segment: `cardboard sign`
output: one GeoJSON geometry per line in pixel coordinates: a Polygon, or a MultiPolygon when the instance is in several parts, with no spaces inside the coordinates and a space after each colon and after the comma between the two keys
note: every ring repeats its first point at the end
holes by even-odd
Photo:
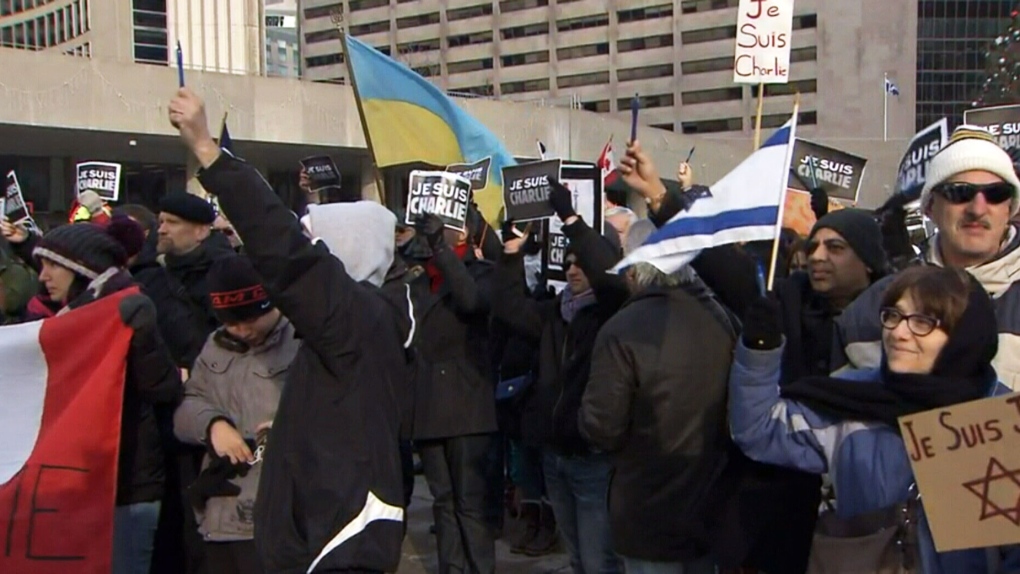
{"type": "Polygon", "coordinates": [[[918,199],[925,182],[925,177],[931,160],[948,141],[948,120],[944,118],[919,131],[912,139],[899,165],[896,192],[905,194],[910,201],[918,199]]]}
{"type": "Polygon", "coordinates": [[[6,189],[4,198],[3,215],[5,220],[16,225],[32,229],[36,227],[25,201],[18,181],[15,173],[13,170],[7,173],[6,184],[6,189]]]}
{"type": "Polygon", "coordinates": [[[445,171],[462,176],[470,182],[472,186],[472,191],[477,191],[485,188],[487,184],[491,162],[491,157],[469,164],[455,164],[448,166],[445,171]]]}
{"type": "Polygon", "coordinates": [[[426,213],[438,216],[447,228],[464,232],[468,208],[471,197],[471,183],[466,179],[458,175],[445,172],[416,170],[411,172],[409,180],[409,192],[405,215],[405,224],[412,225],[419,216],[426,213]]]}
{"type": "Polygon", "coordinates": [[[77,193],[79,194],[87,190],[95,191],[106,202],[116,202],[119,197],[119,189],[122,166],[116,163],[92,161],[77,164],[77,193]]]}
{"type": "Polygon", "coordinates": [[[840,199],[856,203],[859,196],[867,159],[832,148],[804,140],[796,139],[791,164],[790,188],[807,192],[815,185],[823,189],[830,198],[840,199]]]}
{"type": "Polygon", "coordinates": [[[740,0],[738,12],[737,31],[734,65],[734,82],[749,84],[786,84],[789,80],[794,0],[740,0]]]}
{"type": "MultiPolygon", "coordinates": [[[[790,188],[788,188],[784,198],[783,222],[782,227],[794,229],[799,235],[807,237],[817,220],[811,206],[811,197],[809,193],[790,188]]],[[[846,208],[845,204],[840,201],[830,197],[828,201],[828,211],[831,212],[846,208]]]]}
{"type": "Polygon", "coordinates": [[[1020,149],[1020,104],[965,110],[964,115],[964,123],[985,128],[997,139],[1000,146],[1012,155],[1020,149]]]}
{"type": "MultiPolygon", "coordinates": [[[[596,164],[580,163],[564,163],[561,170],[562,182],[571,192],[575,211],[584,221],[601,234],[604,228],[603,213],[603,183],[600,169],[596,164]]],[[[548,285],[553,287],[558,293],[566,284],[564,262],[569,241],[562,230],[562,222],[554,216],[545,221],[543,226],[542,271],[548,285]]]]}
{"type": "Polygon", "coordinates": [[[562,161],[558,159],[505,167],[502,171],[503,179],[503,195],[506,218],[519,222],[543,219],[553,216],[555,213],[548,201],[551,188],[550,179],[559,179],[562,161]]]}
{"type": "Polygon", "coordinates": [[[312,191],[318,191],[330,187],[340,187],[341,183],[341,175],[332,158],[328,156],[314,156],[300,160],[300,163],[306,172],[312,191]]]}
{"type": "Polygon", "coordinates": [[[900,427],[937,550],[941,552],[1020,543],[1020,394],[1011,394],[952,406],[900,418],[900,427]]]}

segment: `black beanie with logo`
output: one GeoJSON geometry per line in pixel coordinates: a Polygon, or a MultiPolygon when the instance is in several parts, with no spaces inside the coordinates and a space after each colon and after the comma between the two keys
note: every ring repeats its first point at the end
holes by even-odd
{"type": "Polygon", "coordinates": [[[268,313],[274,309],[273,305],[259,275],[248,258],[241,255],[230,255],[216,260],[209,269],[207,280],[211,305],[216,316],[222,323],[236,323],[250,321],[268,313]]]}

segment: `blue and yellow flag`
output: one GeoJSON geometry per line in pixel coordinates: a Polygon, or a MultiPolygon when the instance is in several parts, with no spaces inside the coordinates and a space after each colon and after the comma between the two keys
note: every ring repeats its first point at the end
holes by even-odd
{"type": "Polygon", "coordinates": [[[502,168],[516,163],[500,141],[483,125],[468,114],[439,89],[409,68],[353,37],[346,36],[348,56],[363,109],[367,132],[371,140],[376,163],[380,167],[422,162],[441,167],[453,164],[476,164],[490,158],[484,186],[475,190],[475,200],[487,220],[494,220],[502,206],[502,168]]]}

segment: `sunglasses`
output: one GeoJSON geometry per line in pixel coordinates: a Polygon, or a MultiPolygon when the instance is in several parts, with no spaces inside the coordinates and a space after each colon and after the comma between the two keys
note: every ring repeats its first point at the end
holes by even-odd
{"type": "Polygon", "coordinates": [[[923,314],[905,314],[895,308],[886,307],[880,310],[880,320],[883,327],[888,330],[896,329],[903,320],[907,322],[908,331],[919,337],[923,337],[928,335],[934,331],[941,323],[939,319],[923,314]]]}
{"type": "Polygon", "coordinates": [[[988,203],[997,205],[1010,201],[1014,196],[1016,191],[1010,183],[1000,182],[988,184],[975,184],[963,182],[950,182],[937,185],[932,188],[932,192],[944,197],[947,201],[953,204],[963,204],[968,203],[974,199],[978,193],[982,193],[988,203]]]}

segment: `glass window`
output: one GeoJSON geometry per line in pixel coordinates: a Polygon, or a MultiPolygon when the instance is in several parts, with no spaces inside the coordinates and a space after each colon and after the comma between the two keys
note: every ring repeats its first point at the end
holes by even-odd
{"type": "Polygon", "coordinates": [[[731,118],[707,120],[692,122],[682,122],[682,133],[689,134],[709,133],[731,131],[742,131],[742,118],[738,117],[736,118],[731,118]]]}

